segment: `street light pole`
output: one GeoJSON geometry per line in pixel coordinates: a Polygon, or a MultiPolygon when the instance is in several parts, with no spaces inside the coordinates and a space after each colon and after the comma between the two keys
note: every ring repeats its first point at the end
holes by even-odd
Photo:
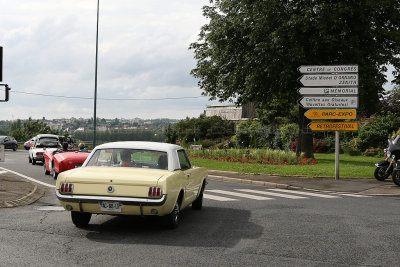
{"type": "Polygon", "coordinates": [[[95,68],[95,81],[94,100],[94,115],[93,134],[93,149],[96,145],[96,123],[97,119],[96,115],[97,97],[97,75],[98,57],[98,37],[99,19],[99,0],[97,2],[97,19],[96,38],[96,49],[95,68]]]}

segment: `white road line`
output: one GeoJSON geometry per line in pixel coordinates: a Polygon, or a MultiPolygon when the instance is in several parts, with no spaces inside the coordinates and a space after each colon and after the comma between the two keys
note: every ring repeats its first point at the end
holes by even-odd
{"type": "Polygon", "coordinates": [[[207,194],[204,193],[203,196],[203,198],[214,200],[221,201],[237,201],[237,199],[228,198],[224,197],[211,195],[207,194]]]}
{"type": "Polygon", "coordinates": [[[207,192],[216,193],[224,194],[229,195],[236,196],[244,198],[252,199],[257,200],[275,200],[272,198],[264,197],[252,195],[240,193],[227,191],[221,190],[206,190],[207,192]]]}
{"type": "Polygon", "coordinates": [[[5,174],[9,171],[0,171],[0,176],[1,174],[5,174]]]}
{"type": "Polygon", "coordinates": [[[285,198],[294,199],[309,199],[306,197],[298,196],[294,195],[284,194],[271,192],[265,191],[256,190],[248,189],[235,189],[235,190],[244,192],[260,194],[273,196],[285,198]]]}
{"type": "Polygon", "coordinates": [[[43,207],[38,207],[37,210],[46,211],[65,211],[64,207],[60,206],[41,206],[43,207]]]}
{"type": "Polygon", "coordinates": [[[362,195],[353,194],[341,193],[332,193],[336,195],[347,196],[354,197],[367,198],[372,196],[362,195]]]}
{"type": "Polygon", "coordinates": [[[42,182],[35,179],[19,173],[2,167],[0,167],[0,169],[2,169],[9,172],[17,175],[23,178],[27,179],[31,181],[42,185],[47,187],[54,188],[56,187],[53,185],[42,182]]]}
{"type": "Polygon", "coordinates": [[[317,197],[324,198],[340,198],[342,197],[332,195],[324,194],[320,194],[308,192],[299,191],[295,190],[294,190],[276,189],[268,189],[270,190],[278,192],[282,192],[286,193],[304,195],[317,197]]]}

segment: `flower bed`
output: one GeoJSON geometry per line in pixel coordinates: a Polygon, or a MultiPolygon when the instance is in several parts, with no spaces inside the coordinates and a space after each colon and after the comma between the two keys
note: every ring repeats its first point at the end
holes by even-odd
{"type": "Polygon", "coordinates": [[[278,165],[314,165],[318,162],[314,159],[303,158],[297,157],[295,153],[291,151],[287,151],[267,149],[216,149],[194,150],[189,149],[188,152],[189,157],[193,158],[208,159],[222,161],[239,163],[244,164],[253,164],[278,165]]]}

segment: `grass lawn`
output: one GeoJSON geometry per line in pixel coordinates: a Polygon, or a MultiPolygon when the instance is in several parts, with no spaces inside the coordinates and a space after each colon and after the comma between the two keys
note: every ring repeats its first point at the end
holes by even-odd
{"type": "MultiPolygon", "coordinates": [[[[191,160],[193,165],[214,170],[218,170],[231,171],[243,173],[268,174],[271,174],[287,176],[293,176],[330,177],[335,177],[335,153],[330,154],[316,153],[315,157],[318,163],[314,165],[284,165],[280,166],[276,165],[254,164],[245,164],[205,159],[192,158],[191,160]]],[[[362,177],[373,178],[375,166],[374,164],[384,159],[381,157],[352,156],[345,154],[340,154],[339,161],[339,169],[340,177],[362,177]]]]}

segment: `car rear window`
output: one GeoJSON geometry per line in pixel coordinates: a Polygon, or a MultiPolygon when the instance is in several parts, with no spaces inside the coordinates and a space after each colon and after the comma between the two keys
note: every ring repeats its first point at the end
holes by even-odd
{"type": "Polygon", "coordinates": [[[137,149],[126,149],[116,148],[114,149],[101,149],[97,150],[91,157],[88,162],[86,166],[94,166],[117,167],[146,168],[151,169],[168,169],[168,160],[167,153],[165,152],[151,150],[137,149]]]}
{"type": "Polygon", "coordinates": [[[36,144],[37,147],[50,147],[55,148],[59,146],[59,142],[57,138],[45,137],[43,137],[38,140],[36,144]]]}

